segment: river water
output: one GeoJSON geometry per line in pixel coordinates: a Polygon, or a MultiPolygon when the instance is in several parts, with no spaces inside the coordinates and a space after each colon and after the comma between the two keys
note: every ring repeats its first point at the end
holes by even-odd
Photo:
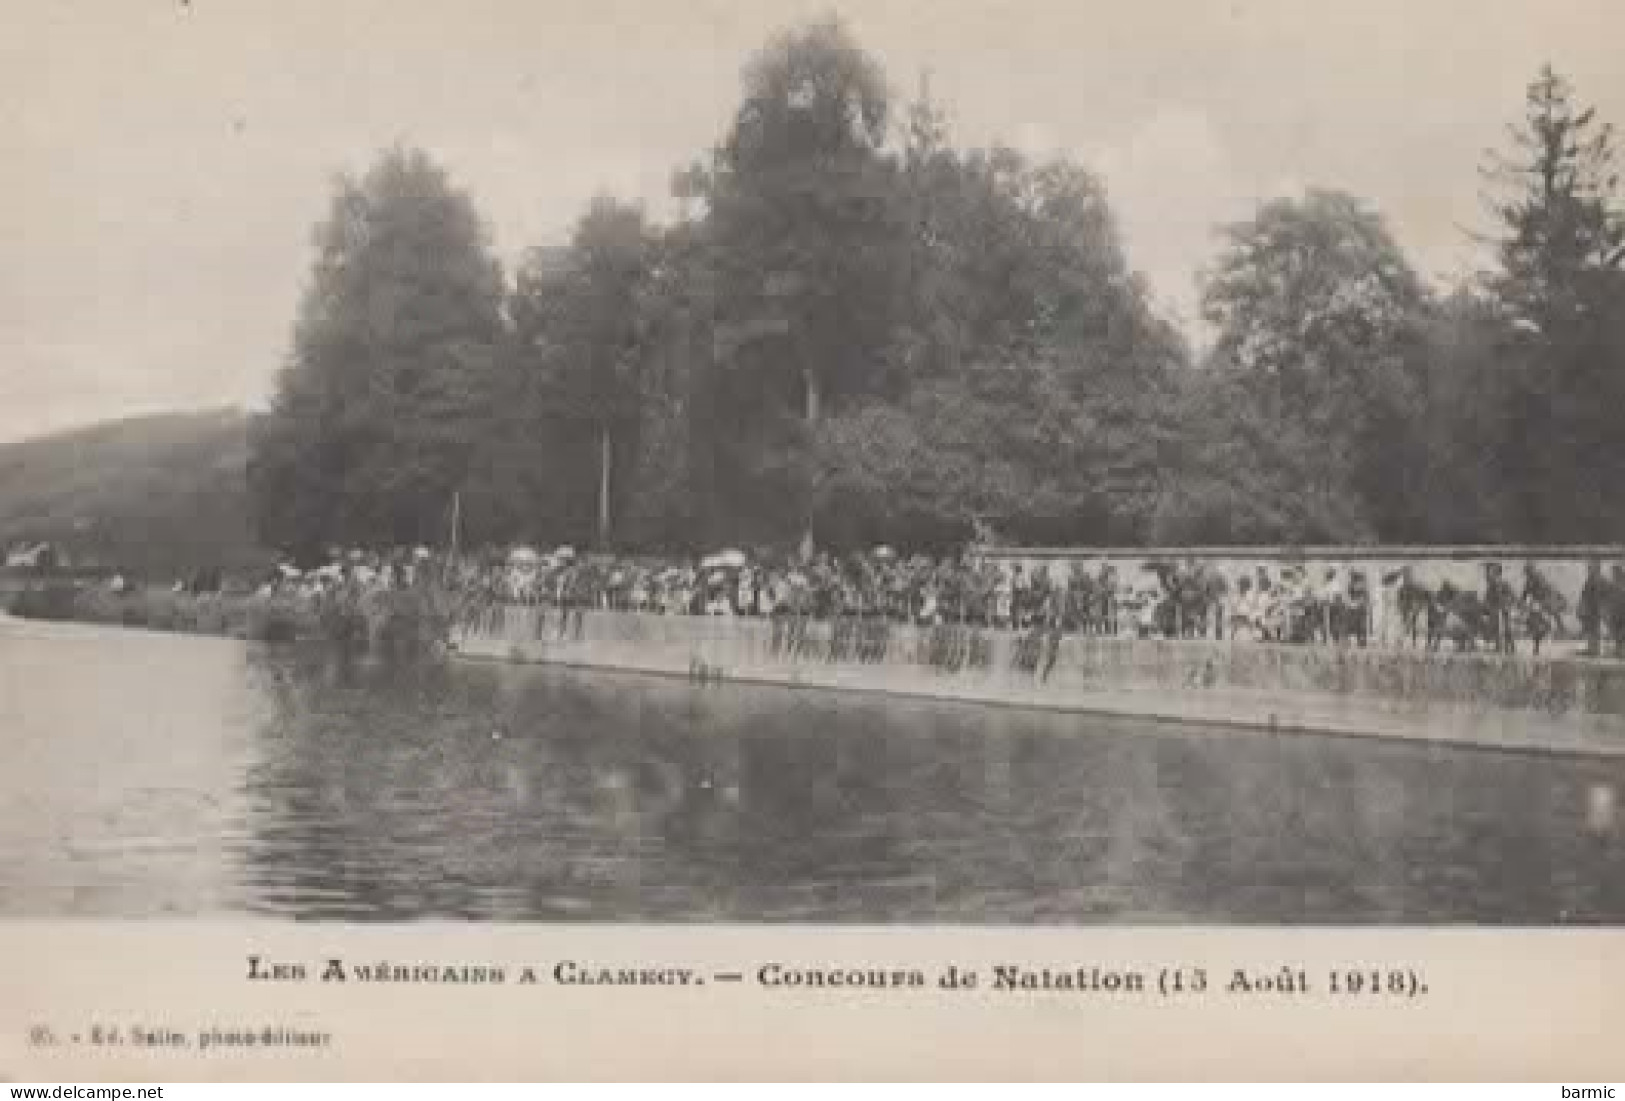
{"type": "Polygon", "coordinates": [[[1546,757],[1291,734],[1270,735],[773,688],[703,685],[635,676],[476,664],[396,669],[222,640],[0,620],[0,915],[122,918],[260,916],[318,920],[695,921],[1024,923],[1593,924],[1625,922],[1625,761],[1546,757]]]}

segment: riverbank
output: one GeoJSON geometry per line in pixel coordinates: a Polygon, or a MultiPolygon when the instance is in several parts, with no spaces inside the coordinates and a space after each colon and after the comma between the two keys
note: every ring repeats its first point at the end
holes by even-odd
{"type": "Polygon", "coordinates": [[[1016,633],[882,626],[860,627],[592,611],[560,632],[557,614],[516,606],[497,610],[453,632],[454,653],[465,659],[544,663],[688,678],[918,697],[978,704],[1171,721],[1266,733],[1306,733],[1448,744],[1506,751],[1625,756],[1625,665],[1600,661],[1182,641],[1066,638],[1053,656],[1016,633]]]}
{"type": "Polygon", "coordinates": [[[402,654],[437,651],[447,634],[449,617],[433,594],[410,591],[392,591],[319,598],[305,595],[219,592],[193,593],[141,587],[120,593],[101,585],[46,583],[13,592],[3,610],[19,619],[126,627],[264,642],[320,641],[402,654]]]}
{"type": "Polygon", "coordinates": [[[48,583],[26,588],[12,595],[7,610],[19,619],[94,624],[274,642],[319,637],[320,619],[312,603],[292,597],[229,593],[196,594],[141,587],[120,594],[103,585],[48,583]]]}

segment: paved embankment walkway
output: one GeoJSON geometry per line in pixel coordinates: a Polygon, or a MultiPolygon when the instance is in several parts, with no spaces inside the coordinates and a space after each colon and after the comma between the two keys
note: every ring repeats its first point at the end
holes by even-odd
{"type": "Polygon", "coordinates": [[[459,636],[454,649],[461,658],[635,672],[664,676],[799,688],[879,693],[978,704],[1163,721],[1254,733],[1306,733],[1452,745],[1513,752],[1625,757],[1625,716],[1570,711],[1565,713],[1381,697],[1374,694],[1244,688],[1060,683],[1002,667],[952,672],[905,662],[868,663],[786,659],[715,662],[705,660],[706,639],[687,646],[671,640],[624,642],[604,639],[562,640],[470,631],[459,636]]]}

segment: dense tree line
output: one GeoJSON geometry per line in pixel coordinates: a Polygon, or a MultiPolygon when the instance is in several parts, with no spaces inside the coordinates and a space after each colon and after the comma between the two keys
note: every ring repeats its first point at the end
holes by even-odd
{"type": "Polygon", "coordinates": [[[884,73],[835,19],[793,28],[766,45],[746,69],[741,103],[713,149],[673,175],[684,215],[662,227],[613,197],[593,201],[566,247],[533,250],[505,281],[473,205],[421,151],[389,149],[362,179],[343,182],[316,237],[317,258],[273,408],[255,424],[249,479],[262,540],[307,555],[330,543],[444,542],[455,498],[468,542],[528,541],[674,550],[730,543],[858,545],[876,541],[940,550],[990,530],[1011,541],[1056,543],[1589,540],[1625,538],[1625,224],[1618,207],[1611,131],[1549,70],[1534,83],[1510,152],[1487,164],[1496,263],[1442,296],[1417,275],[1380,216],[1357,198],[1327,189],[1267,202],[1246,222],[1225,228],[1201,287],[1215,345],[1200,358],[1157,311],[1127,258],[1101,180],[1074,162],[1033,160],[1009,148],[957,149],[927,86],[899,110],[884,73]]]}

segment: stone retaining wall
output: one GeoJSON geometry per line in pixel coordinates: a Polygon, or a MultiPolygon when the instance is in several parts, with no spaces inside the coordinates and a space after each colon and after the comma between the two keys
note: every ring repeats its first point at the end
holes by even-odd
{"type": "Polygon", "coordinates": [[[462,629],[462,639],[477,640],[484,653],[537,660],[696,672],[737,670],[770,671],[794,683],[799,671],[869,668],[880,682],[888,672],[938,675],[959,684],[985,683],[1004,691],[1019,689],[1041,706],[1048,696],[1117,689],[1225,692],[1361,699],[1414,711],[1431,707],[1537,713],[1548,718],[1585,715],[1625,717],[1625,663],[1594,660],[1367,649],[1170,640],[1066,637],[1052,650],[1049,639],[1007,631],[902,626],[878,620],[831,622],[667,616],[589,610],[560,629],[559,612],[523,606],[493,607],[462,629]]]}

